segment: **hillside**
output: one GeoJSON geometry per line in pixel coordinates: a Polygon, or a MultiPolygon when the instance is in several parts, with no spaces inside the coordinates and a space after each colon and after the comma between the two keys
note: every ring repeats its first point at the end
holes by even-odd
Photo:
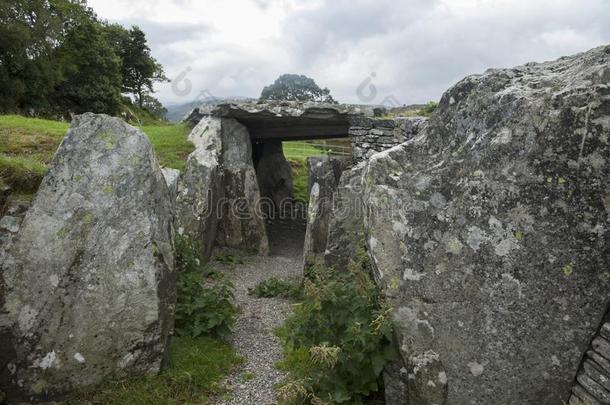
{"type": "MultiPolygon", "coordinates": [[[[58,146],[69,128],[69,124],[66,122],[24,117],[15,115],[1,115],[0,120],[0,185],[11,187],[15,194],[28,195],[35,192],[46,171],[46,166],[51,160],[58,146]]],[[[184,125],[171,125],[158,123],[140,127],[149,138],[154,148],[161,165],[172,168],[183,170],[186,158],[193,148],[187,140],[188,130],[184,125]]]]}

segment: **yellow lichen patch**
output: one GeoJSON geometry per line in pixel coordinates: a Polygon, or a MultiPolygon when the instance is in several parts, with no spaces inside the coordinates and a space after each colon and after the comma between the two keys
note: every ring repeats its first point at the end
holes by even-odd
{"type": "Polygon", "coordinates": [[[92,223],[93,223],[94,219],[95,219],[94,215],[90,213],[87,213],[83,216],[82,220],[84,224],[88,225],[92,223]]]}
{"type": "Polygon", "coordinates": [[[570,276],[573,274],[574,270],[574,264],[572,261],[564,266],[562,270],[565,276],[570,276]]]}
{"type": "Polygon", "coordinates": [[[66,237],[67,236],[69,232],[69,228],[66,226],[65,226],[61,228],[56,234],[58,238],[62,238],[62,239],[66,237]]]}

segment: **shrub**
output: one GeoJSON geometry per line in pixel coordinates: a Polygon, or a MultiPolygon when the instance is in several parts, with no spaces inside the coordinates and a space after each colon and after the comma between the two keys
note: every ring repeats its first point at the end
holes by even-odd
{"type": "Polygon", "coordinates": [[[433,101],[429,101],[420,111],[420,113],[425,116],[429,116],[435,111],[438,106],[438,103],[433,101]]]}
{"type": "Polygon", "coordinates": [[[249,294],[261,298],[269,298],[278,297],[288,299],[297,299],[301,298],[301,293],[302,289],[300,285],[290,281],[273,277],[259,283],[255,288],[249,290],[249,294]]]}
{"type": "Polygon", "coordinates": [[[397,353],[392,341],[392,323],[390,319],[390,309],[383,303],[377,290],[367,273],[358,266],[352,266],[347,273],[338,273],[331,269],[313,268],[304,283],[304,300],[277,332],[284,346],[284,359],[278,366],[289,372],[289,377],[280,389],[280,397],[284,403],[361,403],[363,399],[378,390],[380,377],[385,364],[396,357],[397,353]]]}
{"type": "Polygon", "coordinates": [[[204,335],[209,335],[223,338],[228,336],[234,323],[237,309],[233,302],[233,285],[219,275],[205,277],[201,272],[178,273],[177,284],[177,299],[175,321],[175,327],[177,335],[196,337],[204,335]]]}
{"type": "Polygon", "coordinates": [[[176,265],[178,273],[177,282],[177,299],[175,319],[175,327],[177,335],[196,337],[204,335],[209,335],[219,337],[226,337],[230,332],[235,320],[237,309],[233,302],[233,285],[220,274],[207,272],[201,265],[195,244],[187,238],[177,235],[174,242],[176,251],[176,265]]]}
{"type": "Polygon", "coordinates": [[[176,255],[176,268],[178,272],[195,272],[200,270],[201,264],[194,243],[189,239],[179,235],[176,235],[174,240],[176,255]]]}

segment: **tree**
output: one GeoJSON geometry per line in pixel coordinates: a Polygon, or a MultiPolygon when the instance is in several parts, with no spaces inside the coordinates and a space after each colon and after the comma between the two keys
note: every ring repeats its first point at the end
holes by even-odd
{"type": "Polygon", "coordinates": [[[154,116],[160,119],[166,119],[166,115],[168,111],[162,104],[159,100],[152,96],[151,95],[144,96],[143,108],[149,112],[154,116]]]}
{"type": "Polygon", "coordinates": [[[39,107],[47,94],[51,91],[58,77],[55,67],[50,58],[53,47],[61,31],[61,21],[57,14],[56,8],[52,7],[56,2],[48,2],[44,0],[17,0],[0,2],[0,111],[15,111],[39,107]]]}
{"type": "Polygon", "coordinates": [[[293,74],[283,74],[272,84],[264,88],[260,97],[261,100],[276,100],[299,101],[309,101],[331,103],[337,103],[330,94],[330,90],[327,88],[322,89],[316,84],[314,80],[306,76],[293,74]]]}
{"type": "Polygon", "coordinates": [[[158,82],[167,81],[163,68],[152,56],[146,40],[145,34],[138,26],[133,26],[130,30],[126,30],[122,27],[115,25],[111,25],[107,32],[111,42],[115,48],[122,62],[121,71],[123,79],[122,82],[122,92],[133,94],[139,107],[144,108],[146,97],[153,92],[153,83],[158,82]]]}
{"type": "Polygon", "coordinates": [[[63,44],[57,51],[57,58],[64,79],[56,88],[54,96],[54,104],[65,117],[72,113],[81,113],[89,111],[99,113],[116,114],[120,111],[121,97],[120,92],[122,79],[121,74],[121,63],[113,48],[106,39],[101,26],[95,21],[85,21],[70,30],[63,44]]]}

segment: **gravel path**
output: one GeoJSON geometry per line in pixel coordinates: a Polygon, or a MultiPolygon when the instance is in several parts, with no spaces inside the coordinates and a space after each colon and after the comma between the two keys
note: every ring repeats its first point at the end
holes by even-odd
{"type": "Polygon", "coordinates": [[[274,334],[274,329],[281,324],[291,312],[291,302],[283,299],[267,298],[258,298],[248,295],[248,288],[253,288],[261,281],[274,277],[299,280],[302,276],[302,267],[303,225],[299,223],[277,223],[269,227],[271,257],[247,257],[244,264],[229,265],[216,262],[212,263],[215,269],[225,274],[235,285],[235,299],[240,308],[240,313],[237,318],[231,342],[238,353],[245,357],[245,363],[230,374],[225,383],[229,390],[228,397],[217,400],[216,404],[265,405],[276,403],[274,386],[284,378],[284,374],[273,366],[282,358],[282,349],[278,340],[274,334]]]}

